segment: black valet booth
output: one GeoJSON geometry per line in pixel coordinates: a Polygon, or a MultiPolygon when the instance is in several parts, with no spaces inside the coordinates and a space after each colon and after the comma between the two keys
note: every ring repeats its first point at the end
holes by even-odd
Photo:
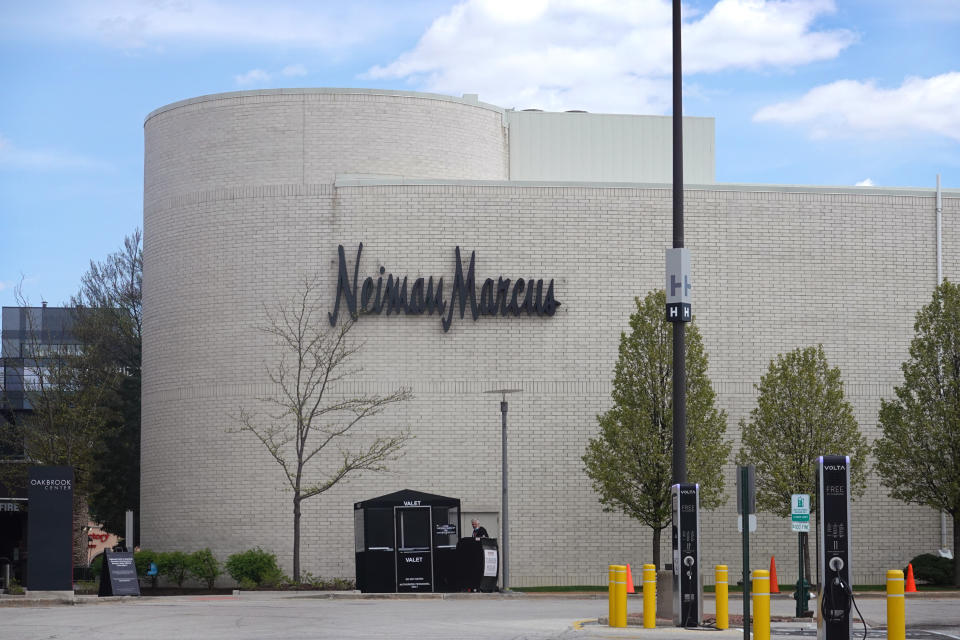
{"type": "Polygon", "coordinates": [[[495,539],[459,538],[461,504],[459,499],[406,489],[354,504],[356,576],[357,589],[366,593],[449,592],[467,589],[495,590],[498,571],[498,556],[495,539]]]}

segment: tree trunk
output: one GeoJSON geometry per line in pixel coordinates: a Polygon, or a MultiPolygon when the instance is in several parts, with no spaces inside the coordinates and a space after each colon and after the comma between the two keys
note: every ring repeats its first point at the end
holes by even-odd
{"type": "Polygon", "coordinates": [[[73,559],[73,566],[78,567],[87,567],[89,563],[88,559],[89,555],[87,531],[87,527],[89,520],[89,510],[86,496],[78,491],[74,491],[73,498],[73,519],[72,523],[73,559]]]}
{"type": "Polygon", "coordinates": [[[953,585],[960,587],[960,558],[958,558],[958,554],[960,554],[960,510],[954,512],[953,517],[953,576],[953,585]]]}
{"type": "Polygon", "coordinates": [[[655,566],[658,572],[660,568],[660,557],[661,535],[662,529],[658,528],[653,528],[653,563],[655,566]]]}
{"type": "Polygon", "coordinates": [[[293,551],[293,580],[296,584],[300,582],[300,526],[301,512],[300,505],[301,501],[299,492],[295,492],[293,501],[294,503],[294,528],[293,551]]]}

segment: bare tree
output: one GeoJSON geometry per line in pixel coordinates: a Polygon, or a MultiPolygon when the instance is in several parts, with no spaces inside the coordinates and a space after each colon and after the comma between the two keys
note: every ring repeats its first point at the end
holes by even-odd
{"type": "Polygon", "coordinates": [[[302,290],[293,300],[274,309],[265,309],[268,323],[259,329],[273,337],[278,348],[276,364],[267,366],[268,375],[276,390],[276,395],[256,398],[265,409],[260,415],[241,407],[238,419],[239,431],[253,434],[283,471],[286,482],[293,493],[293,580],[300,582],[300,535],[301,505],[304,500],[326,492],[350,474],[368,471],[380,472],[401,455],[403,446],[412,436],[406,431],[387,437],[366,437],[357,429],[362,421],[382,412],[388,405],[411,399],[410,389],[400,388],[387,395],[351,395],[338,392],[338,384],[361,375],[361,369],[350,363],[363,347],[346,339],[353,324],[351,320],[338,327],[330,327],[315,297],[317,280],[305,279],[302,290]]]}

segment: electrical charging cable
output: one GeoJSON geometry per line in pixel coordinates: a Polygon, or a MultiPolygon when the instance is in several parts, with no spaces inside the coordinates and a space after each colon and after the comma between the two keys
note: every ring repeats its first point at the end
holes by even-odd
{"type": "MultiPolygon", "coordinates": [[[[863,640],[867,639],[868,629],[863,614],[860,612],[851,587],[843,582],[841,578],[837,578],[841,586],[845,591],[848,597],[850,603],[852,603],[857,613],[860,617],[864,630],[863,640]]],[[[849,616],[849,604],[846,608],[849,616]]]]}
{"type": "Polygon", "coordinates": [[[842,608],[844,618],[848,618],[850,614],[851,603],[860,617],[863,625],[863,640],[866,640],[868,633],[868,629],[863,615],[860,611],[853,594],[852,588],[847,584],[837,575],[830,583],[830,588],[825,590],[824,597],[821,601],[821,615],[824,620],[835,620],[835,616],[828,612],[838,611],[835,592],[839,588],[846,597],[845,602],[842,608]]]}

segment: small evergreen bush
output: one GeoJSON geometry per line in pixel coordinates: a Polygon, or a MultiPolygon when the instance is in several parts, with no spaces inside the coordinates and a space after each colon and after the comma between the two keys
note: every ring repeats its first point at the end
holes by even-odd
{"type": "Polygon", "coordinates": [[[225,566],[228,573],[233,579],[239,583],[241,588],[248,589],[259,586],[274,586],[283,580],[283,575],[278,566],[275,555],[267,552],[258,547],[258,548],[231,555],[227,560],[225,566]]]}
{"type": "Polygon", "coordinates": [[[213,590],[216,579],[222,572],[220,564],[214,556],[209,548],[204,549],[193,553],[189,556],[189,573],[198,580],[205,583],[209,590],[213,590]]]}
{"type": "Polygon", "coordinates": [[[185,552],[178,551],[159,553],[156,558],[159,574],[164,576],[181,588],[186,578],[189,565],[189,556],[185,552]]]}
{"type": "MultiPolygon", "coordinates": [[[[922,554],[912,559],[911,563],[913,567],[915,580],[922,581],[927,584],[936,585],[948,585],[952,583],[953,577],[953,560],[932,554],[922,554]]],[[[907,568],[904,567],[904,575],[906,576],[907,568]]]]}

